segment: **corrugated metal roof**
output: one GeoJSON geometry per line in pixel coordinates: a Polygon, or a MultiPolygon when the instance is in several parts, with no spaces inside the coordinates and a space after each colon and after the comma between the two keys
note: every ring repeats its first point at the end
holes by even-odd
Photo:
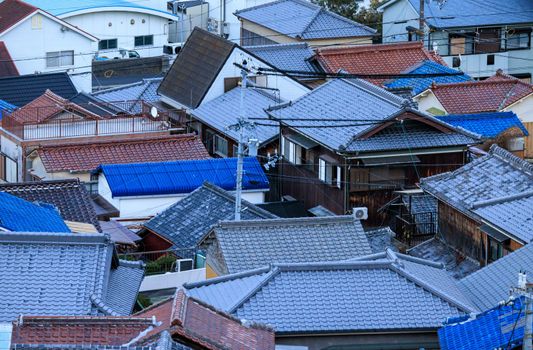
{"type": "MultiPolygon", "coordinates": [[[[182,194],[191,192],[202,185],[204,181],[208,181],[226,190],[235,190],[237,158],[219,158],[212,159],[177,161],[171,162],[124,164],[101,165],[98,170],[104,174],[114,197],[159,195],[166,194],[182,194]]],[[[253,157],[244,158],[243,190],[268,190],[269,182],[259,162],[253,157]]]]}

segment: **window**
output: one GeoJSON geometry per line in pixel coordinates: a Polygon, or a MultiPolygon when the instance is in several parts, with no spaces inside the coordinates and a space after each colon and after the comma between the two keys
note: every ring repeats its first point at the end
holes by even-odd
{"type": "Polygon", "coordinates": [[[340,189],[341,188],[342,180],[342,171],[340,166],[336,166],[336,174],[335,183],[336,187],[340,189]]]}
{"type": "Polygon", "coordinates": [[[5,181],[8,182],[17,182],[18,178],[18,171],[17,162],[15,161],[3,154],[0,154],[0,179],[5,181]]]}
{"type": "Polygon", "coordinates": [[[336,166],[324,159],[319,158],[319,170],[318,175],[319,179],[327,184],[332,185],[338,188],[341,188],[342,182],[342,170],[340,166],[336,166]]]}
{"type": "Polygon", "coordinates": [[[487,65],[494,65],[495,63],[495,55],[493,54],[489,55],[487,55],[487,65]]]}
{"type": "Polygon", "coordinates": [[[222,137],[218,135],[214,135],[214,153],[218,155],[223,157],[227,157],[228,155],[228,141],[222,137]]]}
{"type": "Polygon", "coordinates": [[[466,33],[461,35],[457,34],[449,34],[449,54],[452,55],[469,54],[473,53],[474,33],[466,33]]]}
{"type": "Polygon", "coordinates": [[[46,66],[49,68],[53,67],[72,66],[74,63],[74,51],[59,51],[57,52],[50,52],[46,53],[46,66]]]}
{"type": "Polygon", "coordinates": [[[153,35],[146,35],[144,36],[136,36],[134,39],[134,45],[135,47],[142,46],[148,46],[153,45],[153,35]]]}
{"type": "Polygon", "coordinates": [[[31,19],[31,25],[32,29],[42,29],[42,16],[39,14],[35,14],[31,19]]]}
{"type": "Polygon", "coordinates": [[[117,49],[118,45],[117,39],[107,39],[103,40],[100,40],[98,45],[98,49],[100,50],[117,49]]]}
{"type": "Polygon", "coordinates": [[[506,50],[512,50],[527,49],[531,47],[531,29],[512,29],[507,32],[506,37],[506,50]]]}
{"type": "Polygon", "coordinates": [[[474,53],[480,53],[478,54],[487,53],[492,53],[500,51],[501,41],[500,30],[497,28],[485,28],[480,30],[476,33],[475,42],[475,48],[474,53]]]}
{"type": "Polygon", "coordinates": [[[232,150],[233,148],[233,157],[237,157],[238,155],[238,145],[233,145],[232,150]]]}
{"type": "Polygon", "coordinates": [[[288,160],[290,163],[297,164],[297,165],[302,164],[301,160],[302,152],[302,147],[288,140],[284,137],[282,137],[282,150],[284,158],[288,160]]]}

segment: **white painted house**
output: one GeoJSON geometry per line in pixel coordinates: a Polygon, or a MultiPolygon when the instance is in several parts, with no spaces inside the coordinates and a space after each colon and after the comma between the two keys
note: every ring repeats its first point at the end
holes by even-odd
{"type": "MultiPolygon", "coordinates": [[[[237,158],[213,158],[211,159],[186,160],[167,162],[160,162],[129,164],[119,164],[101,165],[95,173],[98,177],[98,194],[120,211],[120,220],[145,219],[162,212],[171,205],[181,200],[207,181],[229,191],[235,191],[237,158]]],[[[269,190],[269,183],[262,166],[255,157],[245,157],[243,167],[244,172],[242,198],[254,204],[265,203],[265,195],[269,190]]]]}
{"type": "MultiPolygon", "coordinates": [[[[530,81],[533,74],[531,35],[533,27],[533,1],[509,0],[498,2],[498,6],[482,1],[448,0],[424,0],[425,23],[425,44],[428,49],[437,51],[450,67],[460,69],[472,77],[483,78],[491,76],[500,68],[507,73],[530,81]]],[[[418,40],[417,30],[419,26],[420,0],[388,0],[379,9],[383,14],[383,42],[390,42],[418,40]]]]}
{"type": "Polygon", "coordinates": [[[97,46],[98,38],[40,9],[18,0],[5,0],[0,5],[0,17],[3,21],[0,25],[0,41],[3,41],[20,75],[38,73],[60,72],[64,71],[68,72],[77,89],[83,91],[91,92],[91,84],[92,60],[97,46]]]}
{"type": "Polygon", "coordinates": [[[167,3],[162,0],[146,0],[140,1],[112,0],[28,0],[28,2],[99,38],[98,55],[114,57],[120,49],[136,51],[142,58],[163,55],[163,46],[169,43],[169,24],[179,19],[167,10],[167,3]]]}

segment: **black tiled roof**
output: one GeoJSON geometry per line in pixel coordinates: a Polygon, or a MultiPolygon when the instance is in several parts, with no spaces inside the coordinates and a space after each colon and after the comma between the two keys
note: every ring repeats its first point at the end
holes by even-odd
{"type": "Polygon", "coordinates": [[[100,224],[97,219],[95,210],[93,206],[88,192],[84,185],[77,180],[52,180],[50,181],[0,184],[0,192],[6,192],[23,199],[33,202],[42,202],[52,204],[59,210],[63,220],[80,222],[92,224],[101,232],[100,224]]]}
{"type": "Polygon", "coordinates": [[[181,104],[191,108],[195,108],[199,105],[233,49],[237,45],[216,35],[201,29],[195,28],[177,57],[161,84],[158,93],[167,97],[181,104]]]}
{"type": "Polygon", "coordinates": [[[69,99],[78,93],[68,74],[64,73],[35,74],[0,78],[0,99],[20,107],[25,105],[41,95],[48,89],[54,93],[64,98],[69,99]]]}

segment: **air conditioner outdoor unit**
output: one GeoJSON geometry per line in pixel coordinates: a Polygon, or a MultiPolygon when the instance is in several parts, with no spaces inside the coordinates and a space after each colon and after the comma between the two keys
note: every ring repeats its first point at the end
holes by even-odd
{"type": "Polygon", "coordinates": [[[179,259],[177,260],[176,261],[176,266],[175,271],[178,272],[188,271],[193,269],[193,260],[191,259],[179,259]]]}
{"type": "Polygon", "coordinates": [[[366,207],[356,207],[354,208],[353,209],[353,215],[356,219],[360,220],[364,220],[368,219],[368,208],[366,207]]]}

